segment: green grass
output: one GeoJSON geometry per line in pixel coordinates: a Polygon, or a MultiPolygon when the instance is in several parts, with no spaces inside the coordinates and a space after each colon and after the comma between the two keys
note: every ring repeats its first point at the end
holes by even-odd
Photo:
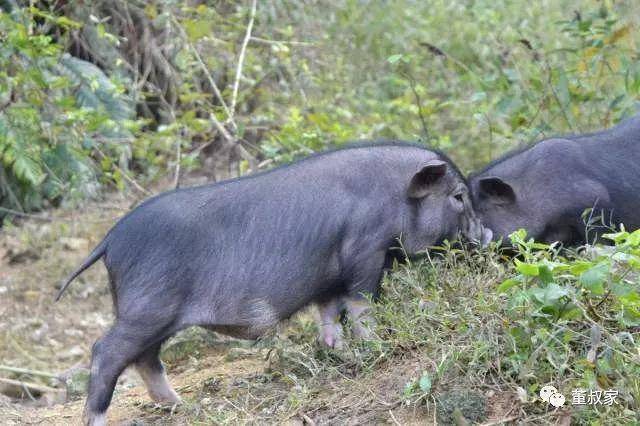
{"type": "MultiPolygon", "coordinates": [[[[367,389],[393,410],[407,410],[414,421],[436,418],[441,425],[461,421],[461,416],[472,422],[505,418],[528,424],[552,424],[569,417],[574,425],[637,424],[640,383],[640,361],[637,343],[639,336],[637,323],[629,323],[624,310],[638,307],[638,275],[625,273],[628,267],[638,270],[639,234],[616,234],[617,244],[612,247],[598,247],[582,255],[526,241],[521,233],[514,236],[518,250],[514,262],[494,247],[480,252],[451,249],[436,257],[398,266],[384,278],[382,299],[374,305],[377,326],[374,338],[366,341],[350,340],[343,352],[326,349],[316,342],[316,326],[306,314],[294,318],[285,331],[259,342],[253,349],[268,361],[263,373],[247,378],[222,392],[233,404],[199,407],[194,419],[227,423],[251,421],[284,421],[305,412],[320,420],[361,419],[362,413],[368,413],[367,421],[389,421],[386,409],[380,413],[375,401],[361,402],[357,398],[367,398],[367,389]],[[599,405],[572,406],[571,391],[577,388],[596,390],[617,389],[617,403],[611,406],[599,405]],[[567,399],[564,408],[558,410],[541,400],[538,394],[543,385],[553,384],[567,399]],[[613,265],[609,271],[594,278],[593,270],[604,262],[613,265]],[[363,404],[361,413],[355,400],[363,404]]],[[[220,401],[220,389],[199,396],[220,401]]]]}

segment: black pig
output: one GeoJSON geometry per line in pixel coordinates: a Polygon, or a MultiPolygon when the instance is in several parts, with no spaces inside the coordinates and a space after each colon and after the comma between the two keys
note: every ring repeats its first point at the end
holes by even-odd
{"type": "MultiPolygon", "coordinates": [[[[603,217],[605,227],[622,223],[630,230],[640,228],[640,129],[640,116],[636,116],[609,129],[595,133],[544,140],[524,150],[513,152],[493,162],[481,171],[470,176],[469,184],[477,213],[485,225],[493,231],[495,237],[504,239],[513,231],[523,227],[534,239],[550,243],[557,241],[571,245],[588,242],[589,237],[582,214],[587,208],[593,208],[596,215],[603,217]]],[[[603,230],[596,227],[593,234],[594,238],[603,230]]]]}
{"type": "Polygon", "coordinates": [[[256,338],[310,303],[317,303],[322,316],[321,335],[325,344],[340,346],[341,327],[337,317],[341,306],[345,306],[359,335],[367,335],[366,294],[376,294],[388,250],[400,239],[405,250],[412,254],[461,232],[474,240],[491,238],[474,215],[464,178],[446,157],[418,146],[398,142],[350,147],[322,154],[265,172],[215,184],[171,191],[149,199],[120,220],[77,270],[71,274],[58,294],[58,298],[72,280],[102,257],[107,269],[115,307],[116,323],[93,346],[90,384],[85,414],[90,425],[104,424],[116,381],[127,365],[135,365],[154,400],[177,403],[180,399],[169,384],[159,357],[161,343],[178,331],[194,324],[240,338],[256,338]]]}

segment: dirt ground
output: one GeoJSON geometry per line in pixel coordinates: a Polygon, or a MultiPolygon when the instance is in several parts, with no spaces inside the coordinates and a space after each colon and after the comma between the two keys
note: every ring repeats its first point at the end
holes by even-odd
{"type": "MultiPolygon", "coordinates": [[[[103,264],[97,263],[73,283],[59,303],[53,301],[61,280],[80,263],[118,218],[131,208],[131,199],[114,198],[79,210],[58,209],[45,216],[21,220],[0,230],[0,424],[80,425],[84,399],[83,392],[74,390],[76,386],[82,387],[81,372],[87,373],[91,345],[108,327],[112,320],[111,303],[103,264]],[[1,384],[7,379],[48,387],[40,394],[1,384]],[[5,367],[28,369],[27,373],[17,373],[5,367]]],[[[268,342],[258,345],[217,336],[203,337],[201,332],[172,340],[163,353],[170,380],[185,403],[177,407],[165,407],[151,403],[136,372],[127,370],[120,379],[109,412],[109,424],[137,425],[146,424],[260,424],[268,423],[300,424],[351,424],[376,423],[399,424],[434,424],[434,416],[429,410],[406,406],[398,397],[409,379],[419,374],[425,361],[416,356],[358,378],[344,377],[331,381],[316,380],[314,389],[294,375],[265,379],[273,361],[268,342]]],[[[517,413],[517,405],[511,396],[488,394],[491,405],[489,419],[507,419],[517,413]]]]}

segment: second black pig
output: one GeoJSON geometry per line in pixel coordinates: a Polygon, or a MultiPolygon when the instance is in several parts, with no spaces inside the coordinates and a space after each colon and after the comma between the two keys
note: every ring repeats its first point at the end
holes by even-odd
{"type": "Polygon", "coordinates": [[[496,238],[506,239],[509,234],[520,228],[524,228],[530,236],[537,240],[551,243],[557,241],[571,245],[588,242],[610,227],[623,223],[629,230],[640,228],[640,122],[640,116],[635,116],[609,129],[589,134],[568,136],[544,140],[528,148],[508,154],[492,163],[481,171],[470,176],[469,183],[477,212],[485,225],[492,230],[496,238]],[[602,217],[589,236],[589,229],[582,217],[583,211],[592,208],[592,217],[602,217]]]}

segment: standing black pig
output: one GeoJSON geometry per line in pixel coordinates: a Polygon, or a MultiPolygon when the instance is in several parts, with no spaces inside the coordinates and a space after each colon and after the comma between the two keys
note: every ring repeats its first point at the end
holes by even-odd
{"type": "Polygon", "coordinates": [[[86,414],[89,425],[104,424],[117,377],[129,365],[134,363],[154,401],[179,402],[179,398],[168,382],[158,355],[162,342],[178,331],[194,324],[236,337],[255,338],[310,303],[317,303],[322,316],[321,338],[327,345],[340,346],[341,330],[337,315],[343,305],[355,324],[355,334],[366,335],[366,295],[377,292],[387,252],[400,238],[407,253],[414,253],[461,232],[471,239],[491,239],[473,213],[464,178],[453,164],[442,155],[411,144],[387,143],[352,147],[321,154],[274,170],[220,183],[171,191],[149,199],[119,221],[79,268],[69,276],[58,296],[76,276],[103,257],[114,301],[116,321],[109,331],[94,344],[86,414]]]}
{"type": "MultiPolygon", "coordinates": [[[[527,149],[509,154],[493,162],[483,170],[470,176],[469,184],[477,213],[484,225],[492,230],[496,238],[505,238],[512,232],[520,228],[526,229],[529,235],[537,240],[547,242],[559,241],[570,245],[588,242],[587,228],[581,216],[586,209],[593,208],[596,215],[603,217],[605,227],[624,223],[627,229],[637,229],[640,225],[640,116],[635,116],[609,129],[595,133],[544,140],[527,149]]],[[[597,227],[594,233],[596,238],[598,231],[597,227]]]]}

